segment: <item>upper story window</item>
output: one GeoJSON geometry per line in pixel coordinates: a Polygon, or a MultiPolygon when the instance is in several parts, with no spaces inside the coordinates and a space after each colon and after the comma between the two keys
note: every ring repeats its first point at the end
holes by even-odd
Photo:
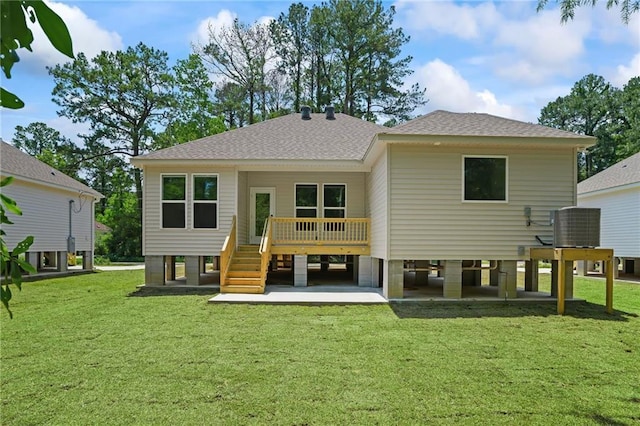
{"type": "Polygon", "coordinates": [[[162,228],[180,228],[184,229],[186,226],[186,175],[163,175],[162,178],[162,228]]]}
{"type": "Polygon", "coordinates": [[[193,175],[193,228],[201,228],[216,229],[218,221],[218,175],[193,175]]]}
{"type": "Polygon", "coordinates": [[[323,202],[324,206],[323,213],[324,218],[346,218],[346,185],[342,184],[325,184],[323,187],[323,202]]]}
{"type": "Polygon", "coordinates": [[[296,184],[295,191],[295,213],[296,217],[305,218],[314,218],[318,217],[318,184],[296,184]]]}
{"type": "Polygon", "coordinates": [[[507,173],[507,157],[499,156],[465,156],[463,159],[463,173],[464,185],[463,192],[464,196],[463,201],[469,201],[494,202],[506,202],[508,190],[507,173]]]}

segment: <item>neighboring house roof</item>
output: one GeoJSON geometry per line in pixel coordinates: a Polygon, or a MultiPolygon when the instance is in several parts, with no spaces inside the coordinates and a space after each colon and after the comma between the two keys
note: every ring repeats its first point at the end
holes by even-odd
{"type": "Polygon", "coordinates": [[[619,162],[579,183],[577,189],[579,195],[596,191],[613,188],[636,183],[640,183],[640,152],[619,162]]]}
{"type": "Polygon", "coordinates": [[[63,173],[47,164],[3,141],[0,141],[0,170],[3,175],[13,176],[17,178],[22,178],[29,181],[60,187],[69,190],[78,191],[90,194],[97,198],[103,198],[103,195],[89,187],[63,173]]]}
{"type": "Polygon", "coordinates": [[[456,113],[441,110],[437,110],[387,130],[386,133],[393,134],[424,135],[455,136],[524,137],[547,138],[564,138],[593,139],[593,137],[581,135],[541,125],[514,120],[483,113],[456,113]]]}
{"type": "Polygon", "coordinates": [[[112,231],[112,228],[100,222],[96,221],[95,224],[95,228],[96,232],[104,233],[112,231]]]}
{"type": "Polygon", "coordinates": [[[361,160],[375,134],[388,129],[382,126],[343,114],[336,112],[334,120],[327,120],[325,114],[313,113],[310,120],[303,120],[300,114],[293,114],[253,124],[248,126],[217,134],[168,148],[135,158],[133,162],[140,160],[361,160]]]}

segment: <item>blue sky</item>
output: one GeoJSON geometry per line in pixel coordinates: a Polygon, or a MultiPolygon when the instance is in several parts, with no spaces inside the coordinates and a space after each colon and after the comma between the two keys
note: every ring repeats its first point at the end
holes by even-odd
{"type": "MultiPolygon", "coordinates": [[[[560,24],[560,15],[553,0],[543,12],[535,13],[536,1],[400,1],[384,3],[396,7],[395,25],[403,28],[411,38],[402,54],[414,57],[410,67],[415,71],[406,81],[407,87],[416,81],[427,89],[428,104],[416,113],[424,113],[437,109],[464,112],[484,112],[535,123],[542,107],[559,96],[567,95],[574,83],[588,73],[598,74],[620,88],[632,77],[640,74],[640,14],[636,14],[627,26],[621,22],[618,10],[607,11],[602,0],[596,8],[580,7],[573,22],[560,24]]],[[[193,43],[204,39],[208,25],[216,27],[229,24],[235,16],[245,23],[263,22],[287,10],[291,1],[163,1],[153,0],[121,1],[86,1],[47,2],[68,24],[76,52],[84,52],[91,57],[103,50],[119,50],[141,42],[169,53],[171,63],[188,56],[193,43]]],[[[12,80],[3,79],[1,84],[25,100],[26,107],[16,111],[1,109],[1,137],[11,141],[16,124],[25,126],[34,121],[45,122],[74,140],[77,133],[86,131],[86,126],[56,116],[57,107],[51,100],[52,80],[44,68],[66,60],[50,46],[40,29],[35,28],[34,53],[21,52],[21,62],[14,66],[12,80]]],[[[309,7],[315,2],[305,2],[309,7]]]]}

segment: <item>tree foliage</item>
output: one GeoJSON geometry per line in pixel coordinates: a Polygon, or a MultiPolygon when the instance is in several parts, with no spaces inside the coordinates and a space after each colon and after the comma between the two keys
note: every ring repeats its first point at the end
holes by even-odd
{"type": "MultiPolygon", "coordinates": [[[[71,58],[74,57],[71,37],[64,21],[41,0],[16,0],[12,1],[2,0],[0,4],[0,29],[1,33],[0,44],[0,65],[6,78],[10,80],[12,67],[20,60],[17,50],[23,48],[32,51],[31,45],[34,40],[33,34],[27,23],[27,19],[33,24],[38,23],[56,50],[71,58]]],[[[0,106],[5,108],[18,109],[24,107],[24,102],[18,97],[4,88],[0,88],[0,106]]]]}
{"type": "MultiPolygon", "coordinates": [[[[13,224],[7,215],[8,212],[19,217],[23,213],[15,201],[0,191],[0,275],[4,279],[0,288],[0,300],[7,310],[11,318],[13,318],[13,314],[9,307],[12,297],[11,284],[15,285],[21,291],[22,277],[22,271],[32,272],[36,272],[33,266],[19,257],[28,251],[34,240],[33,236],[28,236],[20,242],[10,251],[4,240],[6,226],[13,224]]],[[[7,186],[13,181],[13,177],[8,176],[0,181],[0,188],[7,186]]]]}
{"type": "MultiPolygon", "coordinates": [[[[633,13],[640,11],[640,0],[606,0],[606,6],[608,10],[615,7],[620,7],[620,13],[622,21],[626,24],[628,24],[633,13]]],[[[594,7],[597,3],[597,0],[556,0],[556,2],[560,4],[561,16],[561,22],[565,23],[566,22],[573,19],[575,15],[575,11],[578,7],[585,6],[590,6],[594,7]]],[[[549,1],[550,0],[538,0],[537,12],[539,12],[545,8],[549,1]]]]}
{"type": "Polygon", "coordinates": [[[570,93],[551,102],[543,108],[538,121],[541,124],[597,138],[597,143],[578,156],[579,181],[599,172],[640,150],[640,141],[637,137],[640,131],[640,77],[633,78],[622,90],[616,88],[600,76],[589,74],[574,84],[570,93]]]}

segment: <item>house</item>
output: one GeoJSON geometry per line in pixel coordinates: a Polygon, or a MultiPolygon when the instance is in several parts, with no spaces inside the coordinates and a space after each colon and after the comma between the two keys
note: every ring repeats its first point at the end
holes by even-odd
{"type": "MultiPolygon", "coordinates": [[[[640,276],[640,152],[630,157],[617,163],[603,171],[577,184],[578,196],[578,205],[582,207],[593,207],[601,209],[601,245],[613,248],[617,258],[621,260],[623,273],[640,276]]],[[[587,272],[588,268],[583,271],[587,272]]]]}
{"type": "Polygon", "coordinates": [[[0,175],[4,178],[11,175],[15,178],[11,184],[2,188],[2,192],[16,201],[23,214],[18,217],[8,214],[13,224],[5,227],[5,241],[10,249],[27,236],[34,236],[34,242],[26,254],[26,259],[39,271],[67,271],[67,254],[81,252],[83,260],[82,269],[93,270],[94,230],[94,204],[102,195],[85,185],[33,157],[2,141],[0,145],[0,175]]]}
{"type": "Polygon", "coordinates": [[[175,256],[184,256],[187,284],[201,284],[205,255],[219,259],[221,292],[262,292],[269,264],[274,269],[274,257],[292,259],[292,285],[307,286],[310,255],[343,256],[359,286],[382,286],[386,298],[401,298],[404,294],[404,270],[408,264],[437,269],[444,280],[442,296],[460,298],[463,286],[479,286],[481,268],[491,269],[491,284],[498,285],[501,297],[516,297],[516,261],[527,260],[528,247],[538,245],[537,238],[550,238],[549,215],[552,210],[576,204],[576,151],[594,144],[596,139],[541,126],[484,114],[436,111],[391,129],[335,112],[329,107],[324,115],[304,109],[301,115],[293,114],[182,144],[132,159],[132,163],[144,171],[143,251],[145,256],[147,285],[161,285],[175,277],[175,256]]]}

